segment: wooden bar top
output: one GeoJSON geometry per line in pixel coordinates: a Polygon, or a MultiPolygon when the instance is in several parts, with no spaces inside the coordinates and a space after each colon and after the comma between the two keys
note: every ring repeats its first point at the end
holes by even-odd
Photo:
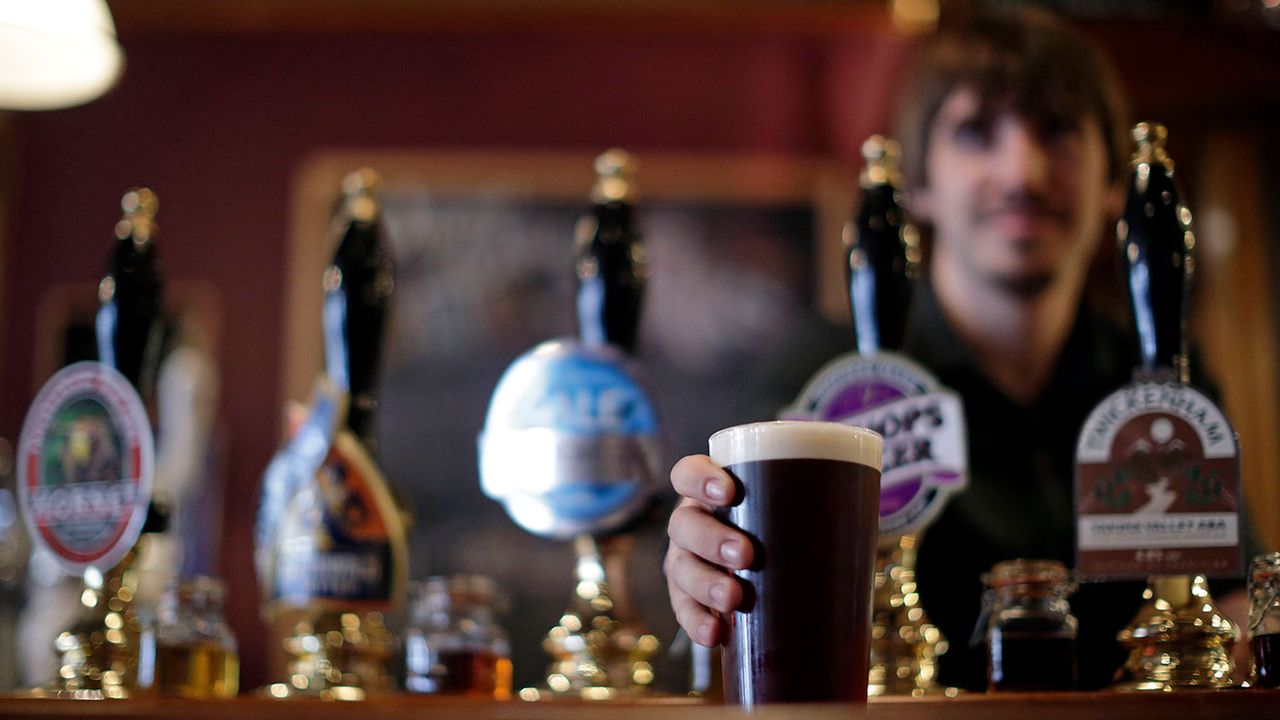
{"type": "MultiPolygon", "coordinates": [[[[0,697],[0,718],[153,718],[305,720],[419,718],[434,720],[532,720],[616,718],[623,720],[718,720],[744,717],[739,710],[679,697],[603,702],[557,700],[532,703],[517,701],[506,702],[427,696],[400,695],[350,703],[309,700],[277,700],[254,696],[204,701],[158,698],[111,701],[56,700],[14,696],[0,697]]],[[[865,720],[1117,720],[1122,719],[1243,720],[1280,718],[1280,690],[1235,689],[1220,691],[1193,691],[1174,693],[1050,693],[968,694],[953,698],[873,698],[865,712],[865,720]]],[[[858,708],[847,706],[786,706],[757,713],[752,717],[819,718],[862,718],[858,708]]]]}

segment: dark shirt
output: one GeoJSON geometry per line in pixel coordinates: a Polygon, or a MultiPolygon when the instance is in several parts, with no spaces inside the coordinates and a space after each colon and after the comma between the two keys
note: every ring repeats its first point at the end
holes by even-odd
{"type": "MultiPolygon", "coordinates": [[[[934,372],[942,384],[958,392],[964,400],[969,446],[969,486],[952,498],[935,523],[922,536],[916,569],[921,603],[930,619],[950,642],[950,649],[940,660],[941,683],[979,691],[987,686],[986,647],[969,645],[980,613],[983,574],[999,561],[1015,558],[1049,558],[1074,566],[1075,538],[1073,483],[1075,443],[1084,420],[1100,400],[1130,380],[1137,358],[1134,338],[1082,307],[1045,390],[1029,407],[1012,400],[991,383],[947,321],[929,284],[918,283],[913,297],[904,351],[934,372]]],[[[1079,622],[1077,645],[1080,688],[1096,688],[1109,684],[1125,656],[1115,635],[1133,619],[1141,603],[1142,582],[1086,583],[1071,598],[1071,607],[1079,622]]]]}

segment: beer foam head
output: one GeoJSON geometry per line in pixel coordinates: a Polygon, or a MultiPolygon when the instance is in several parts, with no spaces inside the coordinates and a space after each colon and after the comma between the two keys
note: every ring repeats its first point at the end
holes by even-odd
{"type": "Polygon", "coordinates": [[[807,421],[774,421],[741,425],[719,431],[710,437],[710,456],[715,463],[722,466],[765,460],[798,459],[823,459],[857,463],[877,470],[881,469],[883,438],[877,433],[865,428],[829,422],[807,421]]]}

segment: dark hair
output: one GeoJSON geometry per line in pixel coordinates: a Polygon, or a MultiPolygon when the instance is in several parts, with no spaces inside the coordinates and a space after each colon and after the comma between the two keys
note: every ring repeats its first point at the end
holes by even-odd
{"type": "Polygon", "coordinates": [[[911,82],[901,99],[897,137],[902,149],[902,167],[909,189],[927,185],[926,164],[930,132],[942,102],[958,88],[969,87],[977,92],[984,106],[1008,107],[1031,118],[1079,120],[1088,117],[1097,118],[1109,154],[1111,178],[1119,178],[1127,169],[1129,155],[1127,106],[1118,76],[1102,50],[1079,32],[1043,12],[1023,10],[1000,15],[968,16],[957,24],[945,25],[921,48],[911,82]]]}

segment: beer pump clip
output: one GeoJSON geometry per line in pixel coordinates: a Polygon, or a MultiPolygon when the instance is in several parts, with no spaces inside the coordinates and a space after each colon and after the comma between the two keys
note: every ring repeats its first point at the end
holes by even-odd
{"type": "Polygon", "coordinates": [[[288,681],[275,683],[267,689],[275,697],[310,696],[360,700],[367,692],[389,690],[395,685],[390,664],[392,641],[379,613],[402,603],[408,571],[406,530],[386,479],[373,458],[377,383],[383,330],[393,291],[393,264],[383,236],[376,193],[381,182],[372,170],[361,169],[343,180],[344,201],[334,219],[338,240],[334,258],[323,274],[325,366],[305,418],[265,470],[255,533],[255,561],[264,599],[264,612],[285,635],[288,681]],[[343,641],[335,646],[329,639],[331,629],[343,641]]]}
{"type": "Polygon", "coordinates": [[[1161,691],[1184,687],[1222,687],[1231,684],[1232,663],[1228,651],[1236,629],[1213,605],[1205,581],[1205,575],[1237,576],[1243,573],[1239,516],[1241,507],[1237,436],[1225,414],[1214,402],[1190,384],[1184,331],[1195,258],[1191,212],[1181,201],[1174,177],[1174,166],[1165,149],[1167,132],[1160,124],[1139,123],[1132,132],[1136,147],[1124,213],[1116,228],[1137,325],[1142,365],[1135,370],[1133,382],[1109,395],[1089,415],[1078,438],[1076,454],[1077,577],[1084,581],[1150,578],[1144,606],[1119,639],[1131,652],[1124,689],[1161,691]]]}
{"type": "MultiPolygon", "coordinates": [[[[578,556],[574,606],[543,641],[553,659],[546,682],[552,694],[599,699],[644,689],[654,678],[648,659],[657,650],[657,639],[638,630],[623,592],[626,558],[634,541],[623,529],[643,512],[664,481],[658,414],[647,390],[638,378],[628,355],[635,349],[646,277],[646,257],[634,221],[634,163],[624,151],[613,149],[597,157],[592,213],[581,219],[576,230],[579,337],[545,341],[514,361],[496,385],[478,441],[480,481],[485,494],[501,503],[515,522],[533,534],[559,540],[573,539],[578,556]]],[[[537,696],[540,691],[530,688],[521,697],[537,696]]]]}
{"type": "Polygon", "coordinates": [[[85,586],[77,619],[53,641],[61,665],[54,686],[38,693],[79,699],[126,698],[152,683],[142,629],[133,601],[137,592],[140,533],[164,528],[164,514],[152,504],[155,455],[153,431],[140,391],[149,392],[154,382],[163,332],[160,279],[152,235],[158,202],[151,190],[141,188],[128,191],[122,198],[123,219],[116,225],[116,241],[107,272],[98,286],[100,308],[95,319],[99,361],[77,362],[57,372],[39,392],[25,420],[18,450],[18,498],[30,536],[68,573],[83,576],[85,586]]]}

